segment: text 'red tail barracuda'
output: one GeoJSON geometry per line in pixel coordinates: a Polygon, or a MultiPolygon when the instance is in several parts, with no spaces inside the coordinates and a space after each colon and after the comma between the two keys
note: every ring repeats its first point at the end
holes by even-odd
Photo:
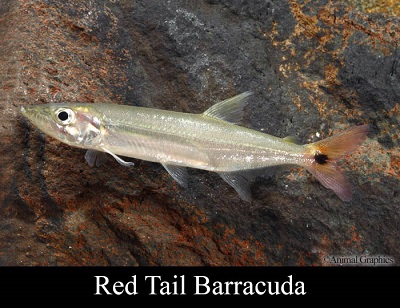
{"type": "Polygon", "coordinates": [[[368,125],[356,126],[335,136],[310,144],[298,145],[285,138],[279,138],[237,125],[240,123],[244,107],[252,92],[246,92],[216,104],[201,114],[184,113],[148,108],[109,104],[51,104],[22,107],[22,114],[45,133],[71,146],[88,149],[85,158],[90,165],[98,164],[100,159],[99,152],[108,153],[123,165],[134,165],[125,161],[117,155],[161,163],[172,177],[182,186],[187,187],[187,172],[185,166],[216,172],[235,189],[243,200],[250,201],[251,195],[248,182],[240,171],[245,171],[280,165],[293,164],[302,166],[314,175],[324,186],[333,190],[343,201],[351,200],[351,186],[347,179],[337,168],[336,161],[346,155],[357,149],[364,140],[368,132],[368,125]]]}

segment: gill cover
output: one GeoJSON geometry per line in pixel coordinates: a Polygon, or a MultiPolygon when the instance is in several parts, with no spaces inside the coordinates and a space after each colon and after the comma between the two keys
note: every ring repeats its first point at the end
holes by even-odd
{"type": "Polygon", "coordinates": [[[99,118],[95,115],[86,107],[70,107],[62,106],[53,110],[53,118],[57,128],[60,132],[71,145],[75,144],[76,146],[89,147],[100,143],[101,139],[101,123],[99,118]]]}

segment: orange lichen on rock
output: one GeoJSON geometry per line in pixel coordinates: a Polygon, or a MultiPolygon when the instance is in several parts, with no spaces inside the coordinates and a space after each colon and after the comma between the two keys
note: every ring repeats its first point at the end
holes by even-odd
{"type": "Polygon", "coordinates": [[[400,154],[398,150],[396,151],[388,151],[391,156],[390,159],[390,167],[388,171],[387,172],[389,175],[394,176],[400,179],[400,154]]]}

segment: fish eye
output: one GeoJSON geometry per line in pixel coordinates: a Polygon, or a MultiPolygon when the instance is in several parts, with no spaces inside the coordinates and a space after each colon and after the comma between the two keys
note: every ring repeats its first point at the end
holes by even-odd
{"type": "Polygon", "coordinates": [[[64,121],[66,121],[67,120],[69,116],[67,112],[66,111],[62,111],[58,113],[58,116],[59,120],[64,121]]]}
{"type": "Polygon", "coordinates": [[[58,109],[56,112],[56,116],[58,121],[63,125],[67,125],[71,123],[74,119],[75,116],[73,111],[70,109],[58,109]]]}

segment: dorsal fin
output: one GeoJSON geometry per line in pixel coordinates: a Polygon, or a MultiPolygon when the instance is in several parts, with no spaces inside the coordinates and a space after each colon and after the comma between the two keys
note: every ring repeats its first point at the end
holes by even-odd
{"type": "Polygon", "coordinates": [[[236,124],[241,124],[244,111],[243,110],[246,105],[248,101],[249,96],[253,94],[251,91],[248,91],[243,93],[215,104],[203,113],[204,116],[206,116],[236,124]]]}

